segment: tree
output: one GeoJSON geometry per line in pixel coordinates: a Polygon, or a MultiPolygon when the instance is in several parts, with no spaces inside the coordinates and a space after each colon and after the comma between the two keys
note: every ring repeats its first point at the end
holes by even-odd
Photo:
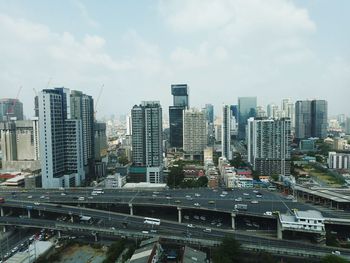
{"type": "Polygon", "coordinates": [[[129,163],[129,161],[126,155],[121,155],[118,159],[118,163],[124,166],[125,165],[129,163]]]}
{"type": "Polygon", "coordinates": [[[179,186],[181,182],[182,182],[184,178],[183,167],[182,165],[175,165],[171,167],[170,168],[167,180],[167,185],[170,187],[175,187],[179,186]]]}
{"type": "Polygon", "coordinates": [[[207,187],[208,183],[208,178],[205,176],[201,176],[197,179],[197,183],[198,187],[207,187]]]}
{"type": "Polygon", "coordinates": [[[219,247],[216,248],[213,253],[213,262],[216,263],[229,263],[242,262],[242,257],[241,259],[242,251],[240,245],[241,244],[232,237],[226,236],[223,240],[219,247]]]}
{"type": "Polygon", "coordinates": [[[334,255],[329,255],[325,257],[321,260],[321,263],[349,263],[349,261],[338,256],[334,255]]]}

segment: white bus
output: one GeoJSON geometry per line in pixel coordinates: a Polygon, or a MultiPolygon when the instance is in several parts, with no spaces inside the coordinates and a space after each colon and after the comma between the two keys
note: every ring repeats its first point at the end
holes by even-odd
{"type": "Polygon", "coordinates": [[[145,217],[144,219],[144,223],[147,224],[155,225],[159,226],[160,224],[160,219],[152,218],[145,217]]]}

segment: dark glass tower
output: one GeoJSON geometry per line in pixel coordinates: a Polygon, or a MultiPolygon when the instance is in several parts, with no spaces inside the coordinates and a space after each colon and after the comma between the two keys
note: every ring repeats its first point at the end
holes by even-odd
{"type": "Polygon", "coordinates": [[[245,140],[246,136],[246,130],[247,120],[251,117],[255,117],[256,115],[257,98],[255,97],[239,97],[238,100],[238,139],[243,140],[245,140]]]}
{"type": "Polygon", "coordinates": [[[170,147],[183,148],[183,113],[184,109],[188,109],[189,107],[188,88],[187,84],[178,84],[174,85],[171,85],[171,92],[173,96],[173,106],[169,106],[169,112],[170,134],[170,147]]]}

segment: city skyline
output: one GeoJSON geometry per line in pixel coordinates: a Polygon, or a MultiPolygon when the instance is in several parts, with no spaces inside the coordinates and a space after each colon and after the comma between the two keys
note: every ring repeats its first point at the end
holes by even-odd
{"type": "Polygon", "coordinates": [[[251,5],[245,1],[140,1],[138,11],[133,3],[110,3],[108,7],[92,2],[66,1],[66,5],[56,4],[39,1],[30,4],[23,1],[0,2],[0,32],[3,40],[0,50],[3,71],[0,77],[2,97],[15,98],[19,87],[23,86],[19,99],[24,105],[24,111],[27,118],[34,115],[34,90],[64,86],[72,90],[80,90],[96,99],[103,84],[104,88],[97,109],[97,117],[126,114],[132,106],[143,100],[159,100],[165,110],[173,102],[168,89],[172,84],[185,83],[190,87],[191,105],[201,109],[208,102],[218,109],[224,104],[235,104],[238,97],[253,96],[258,97],[258,106],[275,102],[278,106],[283,98],[290,98],[294,101],[314,98],[328,100],[329,116],[343,113],[350,116],[346,101],[350,82],[349,43],[345,25],[350,21],[345,12],[350,3],[343,1],[336,1],[331,4],[324,2],[282,1],[256,1],[251,5]],[[71,17],[75,17],[75,24],[71,25],[71,17]],[[51,13],[53,7],[59,16],[51,13]]]}

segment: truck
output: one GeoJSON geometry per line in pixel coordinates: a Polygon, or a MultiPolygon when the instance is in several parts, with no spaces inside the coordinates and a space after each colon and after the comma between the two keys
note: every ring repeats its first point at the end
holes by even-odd
{"type": "Polygon", "coordinates": [[[237,210],[239,210],[246,211],[248,206],[246,205],[248,204],[235,204],[234,208],[237,210]]]}

